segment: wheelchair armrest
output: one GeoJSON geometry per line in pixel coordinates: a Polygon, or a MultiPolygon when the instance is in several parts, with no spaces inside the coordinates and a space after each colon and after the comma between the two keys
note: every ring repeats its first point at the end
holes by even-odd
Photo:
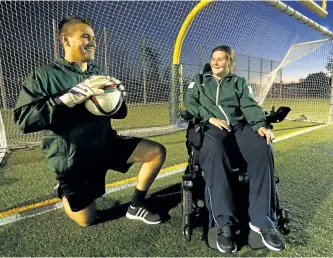
{"type": "MultiPolygon", "coordinates": [[[[290,107],[282,106],[280,106],[275,112],[275,108],[276,107],[272,106],[272,110],[269,112],[265,112],[266,119],[269,124],[271,129],[273,128],[272,123],[279,123],[283,121],[287,116],[291,109],[290,107]]],[[[190,121],[194,124],[200,124],[200,118],[194,116],[186,110],[181,110],[180,115],[185,121],[190,121]]]]}
{"type": "Polygon", "coordinates": [[[287,116],[288,114],[291,110],[291,108],[289,107],[282,106],[278,108],[279,109],[275,111],[275,107],[273,106],[271,111],[269,112],[270,113],[266,112],[266,119],[269,124],[282,122],[287,116]]]}

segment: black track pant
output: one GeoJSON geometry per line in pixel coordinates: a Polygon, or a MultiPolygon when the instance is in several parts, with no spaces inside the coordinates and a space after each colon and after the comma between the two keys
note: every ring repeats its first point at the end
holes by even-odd
{"type": "Polygon", "coordinates": [[[204,135],[203,144],[200,151],[200,164],[204,172],[206,184],[206,203],[213,216],[214,223],[220,228],[231,220],[239,221],[236,196],[239,187],[236,183],[237,179],[232,173],[232,160],[235,160],[235,155],[232,150],[238,147],[240,152],[247,164],[247,171],[250,182],[249,201],[248,215],[252,224],[261,228],[268,228],[275,227],[276,219],[275,215],[276,205],[276,192],[274,174],[273,159],[271,145],[267,145],[266,139],[262,137],[247,124],[239,125],[231,132],[223,131],[210,124],[204,135]]]}

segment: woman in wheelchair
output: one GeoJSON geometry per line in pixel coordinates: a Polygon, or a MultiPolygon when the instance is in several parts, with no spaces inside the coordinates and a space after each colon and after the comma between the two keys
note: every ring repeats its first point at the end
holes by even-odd
{"type": "Polygon", "coordinates": [[[275,137],[269,129],[269,124],[266,120],[264,111],[255,100],[251,87],[245,78],[232,74],[234,67],[234,51],[229,46],[221,45],[212,50],[210,63],[211,71],[195,76],[186,91],[184,101],[186,110],[206,123],[203,141],[200,151],[200,164],[205,174],[206,187],[206,203],[215,223],[218,228],[217,239],[217,249],[221,252],[235,252],[237,248],[235,237],[235,225],[240,221],[237,206],[235,183],[233,175],[231,160],[229,159],[232,146],[237,146],[247,165],[247,172],[250,182],[248,215],[250,220],[250,229],[261,237],[262,241],[267,248],[276,251],[281,251],[286,247],[281,235],[276,229],[277,225],[276,212],[276,192],[274,176],[274,167],[271,146],[271,142],[275,137]]]}

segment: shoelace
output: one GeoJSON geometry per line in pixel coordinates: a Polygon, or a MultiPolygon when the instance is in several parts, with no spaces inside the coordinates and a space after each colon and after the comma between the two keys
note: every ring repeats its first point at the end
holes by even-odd
{"type": "Polygon", "coordinates": [[[218,234],[220,235],[224,235],[228,236],[231,235],[231,230],[230,226],[226,226],[218,229],[218,234]]]}

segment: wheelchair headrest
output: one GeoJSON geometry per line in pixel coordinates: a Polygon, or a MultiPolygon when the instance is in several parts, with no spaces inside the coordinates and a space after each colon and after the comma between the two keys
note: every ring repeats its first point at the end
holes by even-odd
{"type": "Polygon", "coordinates": [[[193,118],[194,116],[186,110],[181,110],[180,114],[183,119],[188,121],[189,120],[193,118]]]}
{"type": "Polygon", "coordinates": [[[212,71],[210,64],[211,63],[206,63],[203,68],[203,74],[207,73],[212,71]]]}
{"type": "Polygon", "coordinates": [[[186,110],[181,110],[180,115],[185,121],[190,121],[194,124],[196,124],[200,122],[200,119],[194,116],[186,110]]]}

